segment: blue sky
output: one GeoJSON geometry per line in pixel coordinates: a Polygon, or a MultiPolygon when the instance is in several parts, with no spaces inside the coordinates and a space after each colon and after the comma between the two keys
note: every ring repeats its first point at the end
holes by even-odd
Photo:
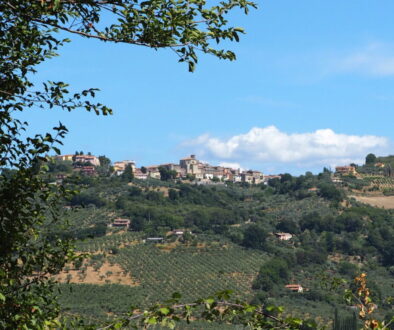
{"type": "Polygon", "coordinates": [[[59,120],[70,129],[61,152],[70,153],[79,150],[99,155],[105,154],[113,160],[134,159],[139,166],[176,161],[193,152],[199,158],[214,164],[229,163],[246,168],[259,169],[266,173],[288,172],[298,174],[310,170],[317,172],[325,166],[333,166],[353,161],[361,163],[367,153],[372,152],[381,155],[392,153],[394,106],[394,43],[393,0],[341,0],[268,0],[258,3],[259,8],[248,15],[235,14],[230,18],[233,26],[243,26],[247,33],[238,44],[229,45],[239,58],[233,63],[202,55],[195,73],[189,73],[186,66],[177,62],[176,55],[170,51],[158,51],[127,45],[104,44],[97,41],[74,37],[72,42],[61,49],[60,56],[40,66],[36,81],[44,80],[65,81],[75,90],[92,87],[101,88],[98,100],[115,109],[112,117],[103,117],[81,111],[62,113],[58,111],[34,111],[24,114],[34,132],[43,132],[54,126],[59,120]]]}

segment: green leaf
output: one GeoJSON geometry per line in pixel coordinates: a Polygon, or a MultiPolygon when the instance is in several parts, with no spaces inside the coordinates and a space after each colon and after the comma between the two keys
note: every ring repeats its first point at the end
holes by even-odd
{"type": "Polygon", "coordinates": [[[160,313],[164,315],[168,315],[170,313],[170,309],[166,307],[161,308],[159,309],[160,313]]]}
{"type": "Polygon", "coordinates": [[[114,328],[117,329],[121,329],[122,327],[122,322],[118,322],[114,324],[114,328]]]}
{"type": "Polygon", "coordinates": [[[270,305],[266,307],[266,309],[268,312],[272,312],[272,311],[276,310],[276,307],[272,305],[270,305]]]}
{"type": "Polygon", "coordinates": [[[192,61],[190,61],[188,62],[189,72],[194,72],[195,70],[195,63],[192,61]]]}
{"type": "Polygon", "coordinates": [[[213,298],[209,298],[204,301],[209,304],[215,303],[214,302],[215,300],[213,298]]]}
{"type": "Polygon", "coordinates": [[[175,329],[176,324],[175,321],[171,320],[168,321],[166,326],[170,328],[171,329],[175,329]]]}

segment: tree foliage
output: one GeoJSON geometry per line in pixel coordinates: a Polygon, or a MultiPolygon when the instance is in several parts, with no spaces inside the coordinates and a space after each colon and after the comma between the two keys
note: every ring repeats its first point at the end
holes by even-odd
{"type": "Polygon", "coordinates": [[[279,258],[274,258],[265,263],[261,268],[257,278],[256,279],[253,284],[253,289],[259,289],[265,291],[270,291],[277,285],[285,285],[289,277],[289,266],[286,260],[279,258]]]}
{"type": "Polygon", "coordinates": [[[74,257],[70,252],[70,244],[49,234],[48,227],[56,223],[58,218],[57,205],[66,192],[61,189],[56,191],[41,178],[45,170],[41,163],[46,161],[45,154],[51,150],[51,144],[60,142],[59,138],[63,137],[66,131],[63,126],[57,128],[58,136],[53,138],[49,133],[44,136],[38,135],[25,141],[18,138],[18,131],[23,128],[23,124],[11,119],[5,111],[0,113],[0,170],[0,222],[1,226],[0,235],[0,328],[19,328],[23,325],[29,328],[48,326],[53,323],[59,310],[52,294],[53,283],[47,279],[49,275],[61,269],[67,261],[74,257]],[[11,167],[15,169],[11,175],[3,175],[3,168],[11,167]]]}
{"type": "Polygon", "coordinates": [[[99,158],[100,166],[99,165],[96,169],[98,174],[102,176],[108,176],[112,171],[113,173],[113,168],[111,165],[111,160],[107,157],[103,155],[98,157],[99,158]]]}
{"type": "Polygon", "coordinates": [[[163,166],[159,166],[158,171],[159,169],[160,175],[161,180],[166,181],[172,180],[176,178],[177,174],[177,172],[173,170],[171,170],[163,166]]]}
{"type": "MultiPolygon", "coordinates": [[[[157,49],[170,48],[176,53],[180,62],[187,62],[191,72],[198,60],[196,50],[224,59],[235,60],[234,52],[219,49],[212,45],[225,40],[238,41],[242,28],[228,26],[227,14],[235,8],[241,8],[246,13],[255,4],[246,0],[231,0],[209,5],[204,1],[175,1],[163,0],[137,1],[119,0],[97,1],[46,0],[38,1],[11,0],[0,2],[0,204],[0,305],[0,328],[42,328],[54,326],[58,309],[51,293],[52,284],[47,278],[61,269],[66,261],[73,258],[68,242],[48,234],[47,228],[58,222],[57,203],[68,193],[63,189],[48,185],[42,178],[46,170],[47,154],[60,151],[58,146],[68,130],[60,123],[52,133],[20,138],[29,123],[16,119],[16,114],[29,109],[57,109],[72,111],[79,108],[105,115],[111,114],[112,110],[103,104],[91,102],[98,90],[94,88],[71,93],[68,84],[62,81],[46,81],[40,86],[32,82],[31,78],[39,64],[55,56],[57,49],[70,40],[60,38],[60,31],[98,40],[124,43],[157,49]]],[[[108,172],[108,162],[101,158],[103,171],[108,172]]]]}
{"type": "Polygon", "coordinates": [[[377,156],[376,158],[375,154],[371,153],[366,156],[365,164],[368,165],[373,165],[377,160],[377,156]]]}
{"type": "Polygon", "coordinates": [[[252,225],[248,226],[244,233],[244,236],[242,244],[247,247],[257,249],[263,249],[263,251],[266,247],[266,239],[268,235],[266,231],[262,228],[257,225],[252,225]]]}
{"type": "MultiPolygon", "coordinates": [[[[204,0],[175,2],[163,0],[138,1],[120,0],[96,1],[98,0],[76,1],[14,1],[4,2],[0,7],[0,11],[5,14],[5,25],[10,24],[17,29],[8,32],[12,34],[27,32],[32,38],[30,43],[22,47],[23,53],[29,45],[43,48],[48,39],[52,45],[59,45],[58,41],[53,37],[53,33],[60,30],[86,37],[106,41],[150,47],[154,49],[165,48],[171,48],[178,56],[180,62],[187,62],[191,72],[198,61],[197,50],[210,54],[222,59],[234,60],[236,56],[231,50],[218,49],[212,45],[224,40],[239,41],[239,34],[244,33],[242,28],[229,26],[226,15],[235,8],[240,8],[247,14],[250,7],[255,7],[255,3],[245,0],[238,0],[224,1],[210,6],[204,0]],[[110,15],[108,19],[103,19],[104,13],[110,15]],[[9,23],[8,18],[14,20],[9,23]]],[[[36,59],[42,57],[42,53],[31,57],[26,55],[25,59],[36,59]]],[[[48,54],[52,51],[49,47],[48,54]]]]}
{"type": "Polygon", "coordinates": [[[134,179],[134,175],[132,166],[129,163],[125,168],[121,176],[123,180],[127,181],[125,182],[130,182],[134,179]]]}

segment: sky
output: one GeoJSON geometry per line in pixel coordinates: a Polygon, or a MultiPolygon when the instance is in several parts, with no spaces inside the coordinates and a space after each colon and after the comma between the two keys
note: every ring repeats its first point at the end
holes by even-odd
{"type": "Polygon", "coordinates": [[[167,49],[158,51],[131,45],[111,44],[72,36],[72,42],[61,49],[59,57],[50,60],[39,66],[34,81],[50,80],[68,82],[73,90],[95,87],[101,88],[97,100],[113,108],[114,114],[108,117],[99,116],[79,110],[69,113],[53,110],[33,110],[22,115],[29,121],[31,132],[46,132],[60,121],[68,127],[69,132],[61,149],[64,154],[82,151],[109,157],[113,161],[131,159],[136,161],[138,166],[175,162],[189,154],[196,154],[197,158],[215,165],[222,164],[238,168],[260,170],[267,174],[284,173],[301,174],[306,171],[319,172],[324,167],[332,167],[353,162],[361,164],[369,152],[379,155],[394,154],[394,22],[392,18],[394,0],[347,0],[268,0],[257,2],[259,8],[246,16],[239,13],[231,14],[231,25],[244,27],[247,33],[238,43],[227,45],[238,55],[235,62],[219,60],[212,56],[200,54],[199,63],[194,73],[189,73],[186,65],[178,62],[175,54],[167,49]]]}

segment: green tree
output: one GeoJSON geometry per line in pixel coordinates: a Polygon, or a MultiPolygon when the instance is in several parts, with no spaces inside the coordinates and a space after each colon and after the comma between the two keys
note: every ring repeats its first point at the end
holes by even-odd
{"type": "Polygon", "coordinates": [[[174,201],[178,199],[179,198],[179,194],[177,190],[173,189],[169,189],[168,194],[169,199],[174,201]]]}
{"type": "Polygon", "coordinates": [[[48,280],[48,276],[61,270],[65,263],[73,259],[70,243],[50,234],[49,227],[57,223],[59,219],[58,208],[59,201],[65,196],[65,192],[61,188],[57,190],[53,185],[48,185],[43,179],[47,168],[41,164],[46,162],[45,154],[53,148],[52,144],[60,142],[59,138],[63,137],[66,131],[65,126],[58,126],[58,137],[37,135],[24,141],[18,138],[17,132],[22,128],[23,124],[11,118],[7,111],[0,111],[0,169],[11,167],[15,170],[9,175],[0,174],[0,302],[0,328],[7,329],[28,328],[56,327],[56,319],[59,310],[53,293],[53,282],[48,280]]]}
{"type": "Polygon", "coordinates": [[[277,224],[276,228],[281,231],[293,234],[297,234],[299,233],[299,229],[297,225],[294,221],[287,219],[285,219],[283,220],[277,224]]]}
{"type": "Polygon", "coordinates": [[[102,176],[106,176],[110,174],[112,169],[113,169],[111,165],[111,160],[107,157],[103,155],[98,157],[99,158],[100,166],[99,165],[96,169],[98,173],[102,176]]]}
{"type": "Polygon", "coordinates": [[[373,153],[369,153],[366,157],[365,164],[368,165],[372,165],[376,162],[377,158],[373,153]]]}
{"type": "Polygon", "coordinates": [[[220,179],[218,177],[214,176],[212,179],[213,182],[220,182],[220,179]]]}
{"type": "Polygon", "coordinates": [[[121,175],[122,179],[126,181],[126,182],[130,182],[133,181],[134,177],[133,169],[131,165],[129,163],[125,168],[122,174],[121,175]]]}
{"type": "Polygon", "coordinates": [[[162,181],[167,181],[175,179],[177,175],[177,172],[173,170],[169,170],[169,169],[163,166],[159,166],[160,177],[162,181]]]}
{"type": "Polygon", "coordinates": [[[285,259],[278,258],[273,258],[265,263],[261,268],[257,277],[253,284],[253,288],[265,291],[270,291],[277,285],[281,284],[285,284],[288,279],[290,274],[289,271],[289,266],[285,259]]]}
{"type": "Polygon", "coordinates": [[[342,201],[344,196],[342,191],[341,191],[334,186],[333,184],[329,183],[322,183],[318,186],[319,190],[319,195],[335,202],[340,202],[342,201]]]}
{"type": "Polygon", "coordinates": [[[66,172],[71,173],[73,168],[72,163],[71,161],[64,161],[57,159],[51,159],[51,161],[47,163],[49,172],[66,172]]]}
{"type": "Polygon", "coordinates": [[[248,226],[244,233],[244,236],[242,244],[246,247],[257,249],[266,249],[266,239],[268,236],[267,232],[262,228],[260,226],[256,225],[252,225],[248,226]]]}
{"type": "Polygon", "coordinates": [[[186,179],[190,181],[194,181],[196,178],[194,174],[190,174],[190,173],[186,175],[186,179]]]}

